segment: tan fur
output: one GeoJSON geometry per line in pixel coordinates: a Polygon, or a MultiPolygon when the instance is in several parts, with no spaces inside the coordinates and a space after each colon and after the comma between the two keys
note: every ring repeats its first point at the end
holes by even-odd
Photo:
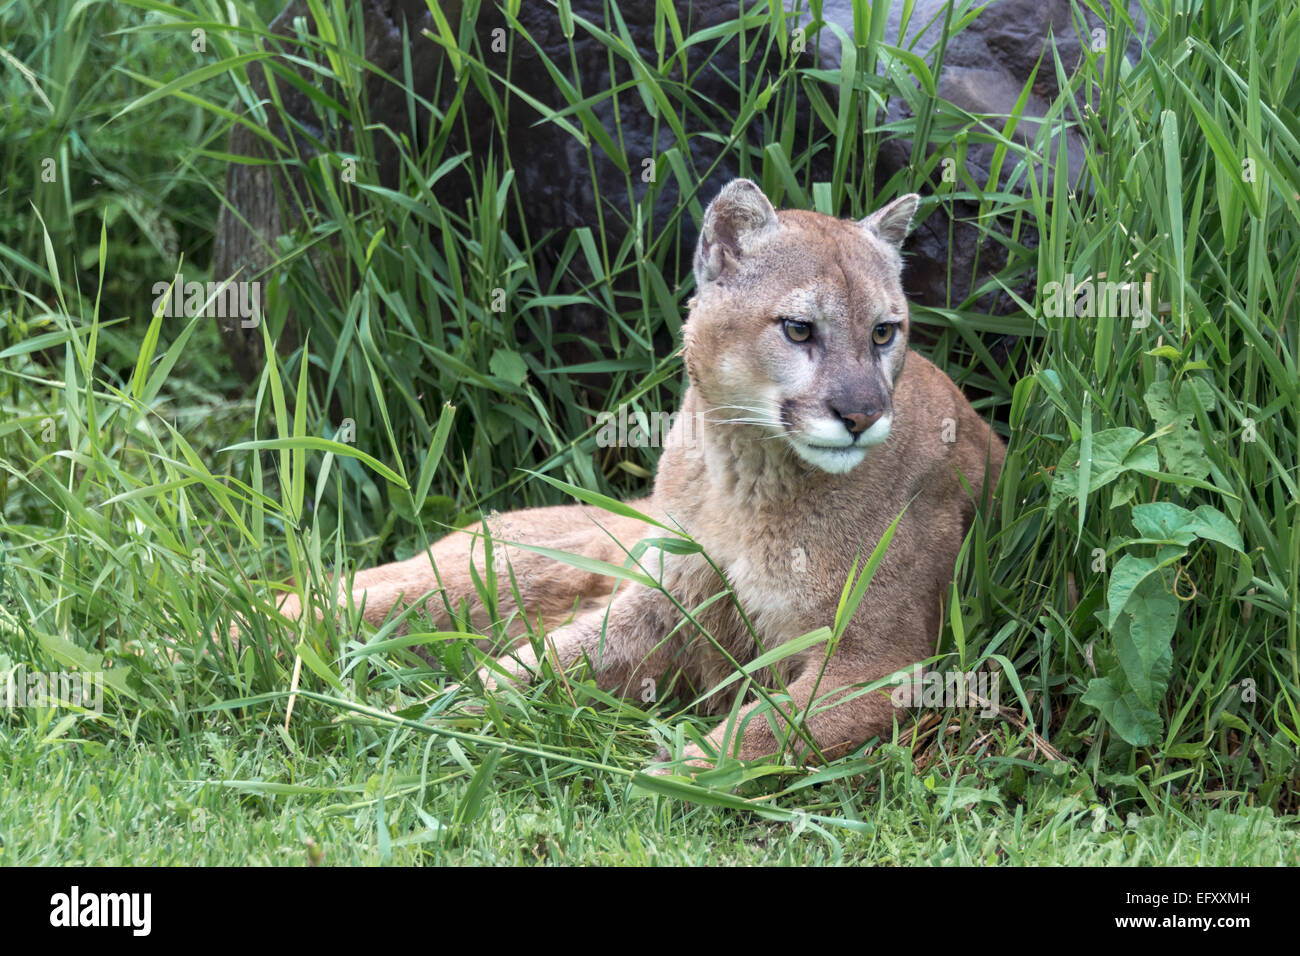
{"type": "MultiPolygon", "coordinates": [[[[816,628],[830,625],[856,556],[865,561],[890,523],[907,506],[896,535],[840,645],[822,673],[824,644],[785,659],[778,669],[798,712],[821,700],[804,724],[828,760],[889,729],[895,712],[886,693],[867,693],[827,708],[855,688],[929,656],[940,628],[940,608],[976,504],[960,482],[963,475],[978,500],[996,483],[1005,447],[941,370],[906,347],[908,313],[900,282],[900,249],[918,199],[907,195],[859,223],[801,211],[775,212],[755,184],[737,179],[707,209],[695,262],[698,291],[685,326],[685,358],[690,384],[649,498],[633,503],[643,513],[686,530],[724,573],[760,640],[755,644],[731,600],[717,599],[696,617],[701,625],[739,663],[816,628]],[[808,322],[816,344],[790,342],[784,318],[808,322]],[[872,342],[873,327],[897,322],[894,340],[883,349],[872,342]],[[817,446],[875,441],[845,450],[817,446]]],[[[567,623],[550,633],[547,644],[561,668],[588,657],[600,687],[630,695],[677,670],[698,691],[709,688],[734,670],[724,655],[682,620],[676,605],[695,610],[725,586],[703,556],[648,552],[641,564],[671,593],[586,573],[520,548],[505,549],[530,619],[567,623]]],[[[424,555],[357,574],[353,594],[369,621],[379,622],[398,604],[423,599],[436,620],[468,601],[475,627],[489,624],[467,572],[471,559],[482,576],[484,543],[479,533],[453,532],[424,555]]],[[[665,537],[664,531],[590,507],[568,506],[517,511],[488,521],[493,537],[578,553],[620,565],[640,537],[665,537]]],[[[744,706],[732,748],[743,760],[766,756],[785,746],[806,760],[812,749],[771,713],[748,720],[758,703],[744,706]]],[[[525,682],[538,662],[526,642],[480,674],[490,690],[506,674],[525,682]]],[[[500,587],[499,619],[517,614],[506,580],[500,587]]],[[[712,761],[694,746],[683,756],[695,767],[712,761]]],[[[720,711],[732,700],[723,692],[705,704],[720,711]]],[[[724,745],[725,725],[709,736],[715,751],[724,745]]]]}

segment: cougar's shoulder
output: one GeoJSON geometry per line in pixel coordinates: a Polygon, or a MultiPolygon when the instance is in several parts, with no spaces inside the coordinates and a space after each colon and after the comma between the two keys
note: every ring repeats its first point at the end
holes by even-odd
{"type": "Polygon", "coordinates": [[[1005,455],[1005,444],[947,374],[918,352],[910,351],[905,369],[895,388],[895,404],[900,416],[899,431],[909,436],[909,453],[905,463],[918,485],[932,492],[970,500],[962,485],[964,478],[976,500],[987,500],[998,480],[1005,455]]]}

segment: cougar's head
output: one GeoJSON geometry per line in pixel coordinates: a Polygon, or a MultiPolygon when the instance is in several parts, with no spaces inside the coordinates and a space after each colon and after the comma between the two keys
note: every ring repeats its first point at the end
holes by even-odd
{"type": "Polygon", "coordinates": [[[852,469],[888,437],[893,420],[892,394],[906,355],[910,320],[902,289],[900,249],[920,199],[908,194],[860,221],[840,220],[810,211],[776,211],[757,185],[744,178],[730,182],[707,208],[694,261],[697,290],[685,328],[685,359],[691,382],[708,406],[709,421],[750,425],[784,439],[804,461],[830,474],[852,469]]]}

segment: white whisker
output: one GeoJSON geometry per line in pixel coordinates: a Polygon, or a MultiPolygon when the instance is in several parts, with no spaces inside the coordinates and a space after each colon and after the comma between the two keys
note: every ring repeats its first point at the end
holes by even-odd
{"type": "Polygon", "coordinates": [[[768,419],[732,418],[719,420],[709,419],[704,419],[708,424],[719,425],[733,424],[764,425],[775,424],[768,419]]]}

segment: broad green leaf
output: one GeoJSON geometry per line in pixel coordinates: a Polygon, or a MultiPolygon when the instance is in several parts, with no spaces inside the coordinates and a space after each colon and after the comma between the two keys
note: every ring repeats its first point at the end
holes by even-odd
{"type": "Polygon", "coordinates": [[[1210,473],[1210,462],[1204,447],[1210,436],[1200,435],[1195,426],[1195,416],[1197,403],[1207,411],[1213,411],[1217,404],[1210,386],[1198,379],[1190,378],[1183,382],[1176,398],[1169,380],[1152,382],[1144,395],[1144,401],[1159,430],[1156,441],[1166,470],[1174,474],[1202,480],[1210,473]]]}
{"type": "MultiPolygon", "coordinates": [[[[1119,427],[1093,433],[1091,437],[1091,468],[1087,486],[1092,492],[1112,482],[1127,470],[1160,470],[1156,450],[1148,443],[1144,443],[1142,433],[1135,428],[1119,427]]],[[[1055,510],[1060,504],[1076,495],[1081,485],[1077,473],[1080,466],[1080,443],[1072,443],[1062,456],[1055,471],[1049,502],[1049,510],[1055,510]]]]}
{"type": "Polygon", "coordinates": [[[498,348],[493,353],[489,363],[490,372],[495,375],[516,386],[522,385],[527,375],[528,369],[524,359],[517,353],[511,350],[498,348]]]}
{"type": "Polygon", "coordinates": [[[1201,505],[1194,512],[1170,502],[1154,502],[1135,505],[1132,510],[1132,520],[1140,535],[1146,538],[1177,541],[1181,545],[1188,545],[1197,537],[1222,543],[1239,552],[1244,552],[1244,545],[1239,531],[1225,515],[1209,505],[1201,505]]]}
{"type": "Polygon", "coordinates": [[[1108,629],[1114,630],[1116,620],[1130,598],[1142,582],[1152,575],[1158,575],[1161,567],[1176,558],[1171,557],[1163,561],[1154,557],[1143,557],[1125,554],[1116,564],[1110,576],[1107,599],[1109,612],[1107,624],[1108,629]]]}
{"type": "Polygon", "coordinates": [[[1112,636],[1116,656],[1133,691],[1144,704],[1154,708],[1166,691],[1172,664],[1171,642],[1177,622],[1180,603],[1176,596],[1166,590],[1161,575],[1147,576],[1134,590],[1112,629],[1112,636]]]}
{"type": "Polygon", "coordinates": [[[1134,525],[1140,535],[1145,538],[1175,541],[1183,545],[1191,544],[1195,537],[1189,526],[1194,519],[1192,512],[1170,502],[1155,502],[1135,505],[1132,509],[1131,516],[1134,525]]]}
{"type": "Polygon", "coordinates": [[[1246,553],[1241,533],[1226,515],[1209,505],[1200,505],[1195,509],[1192,530],[1197,536],[1207,540],[1217,541],[1241,553],[1246,553]]]}
{"type": "Polygon", "coordinates": [[[1163,729],[1163,724],[1159,715],[1141,702],[1129,688],[1117,689],[1109,677],[1091,679],[1081,701],[1097,709],[1116,732],[1127,742],[1136,746],[1150,746],[1157,742],[1163,729]]]}

